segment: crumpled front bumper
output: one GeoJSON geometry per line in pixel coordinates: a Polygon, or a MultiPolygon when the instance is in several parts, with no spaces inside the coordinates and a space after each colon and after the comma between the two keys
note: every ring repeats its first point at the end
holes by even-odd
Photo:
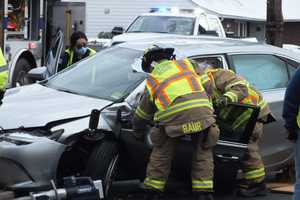
{"type": "Polygon", "coordinates": [[[10,188],[16,190],[26,190],[26,188],[44,187],[50,184],[51,179],[56,180],[56,172],[59,160],[66,146],[57,142],[51,140],[45,137],[39,137],[21,133],[15,133],[7,136],[2,136],[0,139],[0,187],[10,188]]]}

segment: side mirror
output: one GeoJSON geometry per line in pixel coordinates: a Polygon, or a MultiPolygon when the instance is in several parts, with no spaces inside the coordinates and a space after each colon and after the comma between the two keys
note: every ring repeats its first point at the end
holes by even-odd
{"type": "Polygon", "coordinates": [[[97,129],[99,122],[100,114],[100,110],[97,110],[95,109],[91,111],[91,113],[89,123],[89,130],[94,131],[97,129]]]}
{"type": "Polygon", "coordinates": [[[111,32],[113,36],[122,34],[124,31],[123,27],[114,27],[111,32]]]}
{"type": "Polygon", "coordinates": [[[40,81],[45,80],[48,76],[48,72],[46,67],[44,66],[42,67],[38,67],[30,70],[27,75],[27,78],[31,79],[33,81],[40,81]]]}

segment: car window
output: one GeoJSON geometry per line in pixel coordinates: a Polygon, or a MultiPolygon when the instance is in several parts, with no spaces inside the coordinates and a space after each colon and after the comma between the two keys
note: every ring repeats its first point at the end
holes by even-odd
{"type": "Polygon", "coordinates": [[[164,33],[179,34],[188,35],[192,35],[194,30],[195,18],[193,17],[186,17],[164,16],[140,16],[131,24],[127,31],[128,32],[145,32],[164,33]]]}
{"type": "Polygon", "coordinates": [[[212,56],[208,57],[196,57],[191,59],[196,62],[200,68],[203,66],[210,66],[214,68],[224,68],[224,65],[223,60],[221,56],[212,56]]]}
{"type": "Polygon", "coordinates": [[[236,73],[241,75],[247,79],[252,85],[258,89],[263,90],[271,89],[282,88],[286,87],[289,79],[287,67],[287,63],[275,56],[271,55],[233,55],[232,58],[233,63],[236,73]]]}
{"type": "Polygon", "coordinates": [[[205,34],[206,32],[207,29],[208,31],[208,24],[206,18],[206,16],[205,15],[201,15],[199,18],[198,34],[198,35],[205,34]]]}
{"type": "Polygon", "coordinates": [[[223,34],[220,33],[222,33],[222,29],[220,24],[218,20],[215,18],[209,18],[208,20],[209,26],[209,30],[214,31],[216,31],[219,36],[223,34]]]}
{"type": "Polygon", "coordinates": [[[62,72],[48,80],[48,81],[45,85],[52,88],[63,91],[87,96],[112,100],[116,100],[125,97],[138,85],[145,79],[145,73],[140,73],[133,70],[133,65],[142,59],[141,58],[143,52],[141,51],[118,47],[111,48],[102,51],[93,56],[79,62],[62,71],[62,72]]]}

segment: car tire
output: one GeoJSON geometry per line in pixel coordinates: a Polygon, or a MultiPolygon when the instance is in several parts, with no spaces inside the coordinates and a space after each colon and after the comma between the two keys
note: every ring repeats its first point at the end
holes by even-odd
{"type": "Polygon", "coordinates": [[[103,186],[104,194],[106,198],[110,198],[111,194],[111,186],[113,180],[114,180],[117,171],[119,158],[118,145],[116,142],[110,141],[103,141],[95,146],[87,163],[85,174],[86,175],[90,177],[94,180],[102,180],[103,186]]]}
{"type": "Polygon", "coordinates": [[[22,86],[23,85],[27,85],[33,83],[33,81],[26,77],[27,74],[32,68],[28,60],[24,58],[20,58],[17,62],[13,73],[12,82],[12,87],[22,86]]]}

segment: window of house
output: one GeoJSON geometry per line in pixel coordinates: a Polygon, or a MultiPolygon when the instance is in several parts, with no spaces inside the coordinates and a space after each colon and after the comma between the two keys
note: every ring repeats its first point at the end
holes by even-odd
{"type": "Polygon", "coordinates": [[[286,87],[289,79],[288,71],[286,62],[275,56],[271,55],[233,55],[232,57],[233,65],[237,74],[241,75],[245,78],[256,88],[262,90],[281,88],[286,87]]]}

